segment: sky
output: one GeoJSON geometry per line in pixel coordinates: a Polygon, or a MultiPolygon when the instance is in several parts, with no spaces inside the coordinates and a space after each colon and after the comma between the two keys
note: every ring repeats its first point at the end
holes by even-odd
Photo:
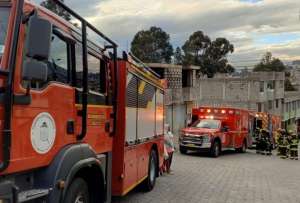
{"type": "MultiPolygon", "coordinates": [[[[235,47],[235,52],[229,56],[229,61],[238,68],[250,67],[259,62],[265,52],[271,51],[275,57],[278,57],[285,61],[289,61],[300,59],[300,0],[65,0],[66,4],[74,9],[104,33],[109,36],[119,44],[119,49],[126,51],[130,49],[130,44],[134,36],[139,30],[148,29],[152,26],[158,26],[170,34],[171,42],[176,49],[177,45],[181,47],[191,34],[196,31],[201,30],[213,39],[220,37],[226,37],[235,47]]],[[[42,0],[33,0],[39,3],[42,0]]]]}

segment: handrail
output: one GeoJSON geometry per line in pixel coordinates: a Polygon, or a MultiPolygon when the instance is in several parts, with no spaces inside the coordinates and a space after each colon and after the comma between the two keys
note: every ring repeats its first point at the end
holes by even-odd
{"type": "Polygon", "coordinates": [[[16,14],[13,32],[12,42],[12,46],[10,48],[8,72],[7,70],[8,78],[6,84],[6,89],[4,97],[4,123],[2,143],[3,156],[3,160],[0,164],[0,172],[4,171],[9,166],[11,155],[10,156],[11,140],[11,120],[13,104],[13,88],[14,76],[18,46],[20,26],[22,22],[24,0],[18,0],[16,3],[16,14]]]}

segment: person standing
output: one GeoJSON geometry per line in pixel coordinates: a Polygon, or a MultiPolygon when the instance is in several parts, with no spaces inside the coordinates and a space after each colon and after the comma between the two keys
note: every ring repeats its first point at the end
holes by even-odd
{"type": "Polygon", "coordinates": [[[294,160],[292,159],[298,160],[298,149],[299,139],[297,137],[296,133],[293,133],[292,136],[290,143],[290,159],[291,159],[294,160]]]}
{"type": "Polygon", "coordinates": [[[174,137],[172,132],[171,131],[170,126],[167,124],[165,127],[164,143],[165,149],[165,154],[168,154],[165,157],[164,167],[166,172],[169,173],[171,172],[171,167],[173,156],[173,154],[175,150],[175,148],[173,140],[174,137]]]}

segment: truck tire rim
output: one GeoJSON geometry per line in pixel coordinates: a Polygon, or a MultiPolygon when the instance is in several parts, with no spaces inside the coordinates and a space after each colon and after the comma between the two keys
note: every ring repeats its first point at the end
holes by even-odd
{"type": "Polygon", "coordinates": [[[153,157],[151,157],[150,172],[150,179],[151,183],[153,183],[155,178],[155,165],[153,157]]]}
{"type": "Polygon", "coordinates": [[[84,203],[84,201],[85,203],[84,198],[82,194],[78,194],[76,198],[74,203],[84,203]]]}

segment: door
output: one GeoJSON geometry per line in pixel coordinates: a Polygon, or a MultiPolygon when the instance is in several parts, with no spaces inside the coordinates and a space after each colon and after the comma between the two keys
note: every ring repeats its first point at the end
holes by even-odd
{"type": "MultiPolygon", "coordinates": [[[[88,56],[87,54],[88,64],[88,95],[87,104],[88,102],[87,111],[87,133],[85,139],[85,141],[89,143],[96,153],[102,153],[107,152],[112,150],[112,138],[109,133],[111,132],[113,125],[110,114],[114,111],[110,99],[109,91],[110,87],[110,83],[108,80],[108,65],[107,61],[103,56],[99,55],[95,52],[88,50],[88,56]]],[[[82,93],[81,89],[82,81],[82,64],[80,60],[81,58],[81,49],[80,45],[76,45],[76,57],[79,61],[76,66],[76,75],[75,73],[76,81],[76,104],[77,112],[80,112],[82,105],[82,93]]],[[[78,114],[76,119],[78,124],[77,133],[80,133],[81,129],[81,120],[82,118],[80,114],[78,114]]]]}
{"type": "MultiPolygon", "coordinates": [[[[21,169],[40,167],[49,164],[55,154],[66,145],[77,141],[73,130],[68,128],[68,123],[73,122],[76,114],[75,103],[75,90],[71,83],[71,71],[72,64],[70,59],[71,57],[70,51],[71,45],[59,36],[53,33],[51,43],[50,55],[48,61],[45,61],[48,67],[46,82],[30,83],[23,81],[15,81],[22,83],[17,86],[16,94],[24,94],[24,90],[30,88],[30,93],[31,99],[28,104],[20,105],[15,105],[13,109],[13,115],[12,119],[13,123],[12,131],[18,139],[12,139],[12,149],[17,149],[12,152],[12,166],[16,161],[21,169]]],[[[28,59],[24,56],[24,60],[28,59]]]]}

